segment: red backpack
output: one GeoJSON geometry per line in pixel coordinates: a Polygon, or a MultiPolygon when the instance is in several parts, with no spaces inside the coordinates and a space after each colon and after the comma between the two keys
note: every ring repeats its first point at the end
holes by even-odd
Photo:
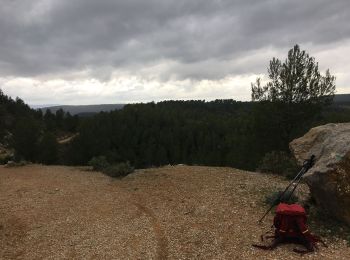
{"type": "Polygon", "coordinates": [[[308,231],[306,224],[307,219],[305,209],[301,206],[297,204],[292,204],[280,203],[276,209],[276,214],[273,221],[275,229],[275,235],[288,237],[291,238],[298,238],[302,234],[306,234],[308,231]]]}
{"type": "Polygon", "coordinates": [[[306,247],[306,251],[304,250],[294,249],[295,252],[302,253],[313,252],[317,247],[316,242],[322,242],[324,246],[326,246],[324,242],[318,237],[311,234],[306,224],[307,220],[305,209],[301,206],[297,204],[292,204],[280,203],[276,209],[274,220],[273,219],[274,235],[272,236],[268,236],[264,237],[264,235],[261,236],[261,240],[264,241],[264,238],[273,238],[274,239],[271,245],[267,246],[263,245],[252,245],[262,249],[271,250],[275,248],[278,244],[288,242],[292,242],[301,244],[306,247]]]}

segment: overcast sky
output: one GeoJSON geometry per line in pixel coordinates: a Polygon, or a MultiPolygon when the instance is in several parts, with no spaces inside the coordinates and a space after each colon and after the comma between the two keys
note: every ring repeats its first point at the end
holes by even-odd
{"type": "Polygon", "coordinates": [[[274,56],[284,60],[288,51],[297,43],[318,61],[322,72],[328,68],[336,76],[337,93],[350,93],[350,0],[344,0],[211,0],[35,0],[0,0],[0,87],[7,95],[20,97],[30,104],[87,104],[144,102],[171,99],[223,99],[250,100],[250,85],[257,77],[266,75],[269,60],[274,56]]]}

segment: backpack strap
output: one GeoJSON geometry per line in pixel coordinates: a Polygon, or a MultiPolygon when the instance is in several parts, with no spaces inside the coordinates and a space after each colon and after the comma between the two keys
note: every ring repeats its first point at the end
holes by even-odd
{"type": "Polygon", "coordinates": [[[280,224],[278,228],[277,229],[278,233],[281,235],[282,235],[286,234],[289,228],[289,216],[284,216],[284,217],[280,219],[280,224]]]}
{"type": "Polygon", "coordinates": [[[278,237],[274,239],[271,245],[265,246],[267,245],[262,245],[252,244],[252,246],[260,249],[267,250],[272,250],[277,247],[277,245],[283,242],[284,241],[283,238],[279,237],[278,237]]]}
{"type": "Polygon", "coordinates": [[[264,242],[265,239],[274,238],[275,238],[275,235],[271,236],[267,236],[267,234],[273,233],[273,230],[268,230],[270,231],[266,231],[265,233],[260,236],[261,241],[264,242]]]}
{"type": "Polygon", "coordinates": [[[267,250],[271,250],[274,248],[272,246],[268,246],[262,245],[252,244],[252,246],[260,249],[267,250]]]}
{"type": "Polygon", "coordinates": [[[302,244],[303,245],[305,246],[306,250],[296,249],[298,248],[293,249],[294,252],[299,253],[302,255],[307,253],[314,252],[316,248],[317,251],[318,249],[317,244],[315,243],[320,242],[324,245],[322,246],[328,247],[326,244],[320,237],[312,235],[309,231],[305,232],[305,233],[303,238],[301,238],[302,244]]]}
{"type": "Polygon", "coordinates": [[[296,219],[296,223],[300,232],[304,235],[308,233],[309,232],[308,228],[306,224],[306,217],[304,216],[297,216],[296,219]]]}
{"type": "Polygon", "coordinates": [[[311,253],[315,250],[304,250],[295,248],[292,250],[296,253],[298,253],[302,255],[309,253],[311,253]]]}
{"type": "Polygon", "coordinates": [[[322,243],[323,246],[327,248],[328,248],[327,244],[318,236],[314,235],[309,232],[306,234],[305,235],[306,239],[307,239],[311,242],[316,246],[317,241],[318,242],[322,243]]]}

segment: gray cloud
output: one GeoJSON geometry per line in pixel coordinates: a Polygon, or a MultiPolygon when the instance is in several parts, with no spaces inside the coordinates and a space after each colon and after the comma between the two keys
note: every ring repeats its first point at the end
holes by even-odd
{"type": "Polygon", "coordinates": [[[21,97],[31,104],[47,103],[76,104],[146,101],[168,99],[192,99],[235,98],[248,101],[250,94],[250,83],[266,72],[268,61],[273,57],[284,59],[288,51],[296,42],[319,61],[321,70],[328,68],[337,76],[338,89],[341,93],[350,92],[348,85],[350,65],[347,58],[350,54],[350,4],[348,0],[264,0],[104,0],[2,0],[0,12],[0,86],[8,95],[21,97]]]}
{"type": "Polygon", "coordinates": [[[269,48],[284,49],[292,47],[295,43],[321,45],[335,43],[350,38],[350,5],[347,0],[341,1],[316,0],[310,1],[240,1],[224,0],[208,1],[194,0],[190,1],[140,0],[117,1],[113,0],[72,0],[24,1],[15,0],[3,2],[0,13],[0,73],[4,76],[23,76],[36,77],[44,75],[57,75],[85,70],[94,71],[104,79],[117,69],[134,71],[150,65],[159,63],[165,60],[179,63],[172,71],[164,71],[160,78],[167,78],[175,74],[179,78],[219,78],[229,74],[250,73],[257,65],[253,62],[237,69],[239,61],[248,55],[269,48]],[[214,67],[212,74],[207,67],[214,67]],[[222,68],[221,73],[214,68],[222,68]],[[197,73],[202,70],[208,73],[197,73]]]}

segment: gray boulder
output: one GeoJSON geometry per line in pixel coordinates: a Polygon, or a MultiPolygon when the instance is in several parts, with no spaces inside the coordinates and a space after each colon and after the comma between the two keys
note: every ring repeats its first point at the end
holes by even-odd
{"type": "Polygon", "coordinates": [[[313,128],[302,137],[294,140],[290,143],[290,148],[299,164],[302,164],[305,159],[309,158],[312,154],[316,156],[316,163],[305,175],[305,180],[309,187],[312,195],[319,206],[338,219],[346,223],[350,226],[350,123],[340,123],[338,124],[329,124],[313,128]]]}

